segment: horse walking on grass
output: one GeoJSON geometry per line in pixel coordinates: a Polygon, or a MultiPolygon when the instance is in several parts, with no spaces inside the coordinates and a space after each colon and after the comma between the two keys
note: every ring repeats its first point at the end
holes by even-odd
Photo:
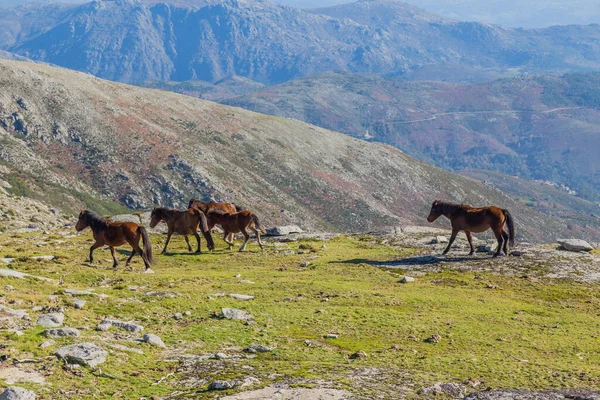
{"type": "Polygon", "coordinates": [[[173,233],[177,233],[184,236],[186,242],[188,247],[188,251],[193,251],[187,235],[193,235],[197,241],[197,248],[196,253],[201,253],[201,242],[200,237],[197,233],[199,226],[207,242],[207,246],[209,250],[214,250],[214,243],[207,224],[207,219],[204,213],[197,209],[190,208],[186,210],[181,210],[171,209],[164,207],[153,208],[151,215],[150,227],[153,228],[162,221],[166,223],[168,228],[167,239],[162,253],[165,253],[173,233]]]}
{"type": "Polygon", "coordinates": [[[115,253],[115,248],[127,243],[134,249],[126,262],[127,267],[135,254],[141,255],[145,265],[145,273],[154,273],[150,267],[153,262],[152,247],[146,229],[132,222],[114,222],[87,210],[82,210],[79,215],[78,221],[75,227],[77,231],[81,231],[87,227],[91,228],[95,242],[90,248],[89,255],[89,263],[93,262],[93,251],[101,246],[105,245],[109,246],[114,261],[113,266],[114,270],[118,267],[118,263],[115,253]],[[139,245],[140,237],[143,243],[143,251],[139,245]]]}
{"type": "Polygon", "coordinates": [[[515,231],[513,218],[508,210],[493,206],[479,208],[475,208],[465,204],[455,204],[437,200],[433,202],[430,213],[427,219],[430,222],[434,222],[439,216],[443,215],[451,221],[452,233],[448,245],[442,254],[446,254],[450,249],[457,235],[461,230],[465,231],[470,247],[470,255],[474,254],[474,248],[472,242],[472,232],[478,233],[483,232],[491,228],[498,242],[498,247],[494,257],[498,257],[503,249],[505,254],[508,254],[508,242],[512,246],[514,245],[515,231]],[[505,230],[505,225],[508,229],[508,234],[505,230]]]}
{"type": "Polygon", "coordinates": [[[245,210],[235,213],[229,213],[218,210],[213,210],[208,213],[207,217],[209,227],[219,224],[224,229],[224,236],[223,240],[228,244],[230,250],[234,247],[233,238],[235,233],[241,232],[245,238],[244,242],[238,251],[244,251],[247,243],[250,237],[246,229],[250,229],[255,232],[259,246],[263,250],[263,244],[261,241],[259,230],[263,233],[266,233],[265,229],[260,223],[257,216],[253,213],[247,210],[245,210]]]}
{"type": "Polygon", "coordinates": [[[226,213],[234,213],[242,211],[242,208],[237,205],[233,203],[223,202],[217,202],[213,201],[203,202],[199,200],[193,199],[188,203],[188,208],[193,208],[197,209],[201,211],[206,215],[211,211],[215,210],[219,210],[226,213]]]}

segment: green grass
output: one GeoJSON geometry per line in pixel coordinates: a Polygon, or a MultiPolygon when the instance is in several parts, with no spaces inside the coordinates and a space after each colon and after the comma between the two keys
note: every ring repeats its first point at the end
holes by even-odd
{"type": "MultiPolygon", "coordinates": [[[[109,251],[96,250],[97,264],[85,264],[90,232],[57,246],[51,243],[61,236],[49,236],[49,246],[40,248],[32,244],[41,240],[31,235],[0,235],[0,255],[19,256],[15,270],[65,281],[62,286],[33,280],[2,279],[17,289],[6,293],[5,301],[23,301],[19,308],[50,304],[47,296],[68,288],[91,288],[110,297],[104,300],[91,297],[83,310],[73,310],[69,296],[59,295],[59,304],[66,307],[66,326],[89,327],[77,341],[91,340],[103,344],[94,328],[104,315],[141,322],[147,332],[158,334],[168,346],[168,352],[122,339],[124,331],[111,331],[118,343],[144,349],[144,355],[114,350],[100,368],[118,379],[99,378],[88,368],[74,373],[53,358],[45,363],[52,387],[35,388],[42,398],[56,398],[58,390],[82,390],[78,398],[161,396],[181,390],[191,397],[212,397],[202,382],[191,388],[185,378],[223,379],[252,375],[261,379],[263,385],[290,379],[295,385],[310,386],[321,381],[365,395],[376,393],[392,396],[402,386],[415,396],[419,388],[440,380],[460,382],[472,378],[482,382],[481,387],[506,388],[533,388],[596,387],[600,384],[600,352],[597,345],[600,303],[595,286],[563,280],[538,280],[469,272],[443,271],[420,276],[413,283],[400,284],[399,274],[373,267],[366,262],[392,260],[413,255],[418,250],[381,245],[367,237],[345,237],[322,243],[316,241],[288,244],[294,251],[303,243],[317,252],[289,256],[277,254],[273,243],[262,253],[253,242],[246,253],[228,252],[222,245],[213,254],[191,255],[184,252],[184,241],[176,236],[171,242],[169,255],[157,255],[156,275],[144,275],[139,257],[131,270],[124,270],[125,254],[119,254],[122,270],[112,272],[109,251]],[[182,367],[174,376],[153,387],[151,384],[175,370],[180,364],[164,361],[170,351],[191,354],[205,354],[223,351],[233,355],[254,342],[276,347],[274,352],[236,361],[201,361],[194,367],[182,367]],[[248,325],[212,317],[223,307],[239,308],[251,312],[257,324],[248,325]],[[373,368],[383,374],[376,382],[357,385],[351,374],[373,368]],[[242,293],[256,296],[254,301],[244,302],[225,297],[207,297],[216,293],[242,293]],[[51,262],[32,262],[24,256],[55,253],[59,258],[51,262]],[[177,298],[144,297],[145,291],[178,292],[177,298]],[[367,359],[352,360],[347,357],[359,349],[368,353],[367,359]],[[435,332],[443,337],[438,345],[423,341],[435,332]],[[172,319],[173,314],[190,310],[192,315],[181,320],[172,319]],[[299,263],[317,254],[308,267],[302,268],[299,263]],[[339,339],[323,339],[327,333],[338,333],[339,339]],[[141,291],[131,291],[129,286],[145,286],[141,291]],[[239,279],[248,279],[255,284],[240,284],[239,279]],[[485,288],[491,282],[497,289],[485,288]]],[[[74,339],[58,340],[55,346],[40,350],[42,329],[35,327],[19,337],[0,330],[0,340],[19,351],[18,359],[50,356],[60,344],[71,343],[74,339]]],[[[155,252],[161,248],[164,237],[152,236],[155,252]]],[[[34,321],[38,313],[29,311],[34,321]]]]}

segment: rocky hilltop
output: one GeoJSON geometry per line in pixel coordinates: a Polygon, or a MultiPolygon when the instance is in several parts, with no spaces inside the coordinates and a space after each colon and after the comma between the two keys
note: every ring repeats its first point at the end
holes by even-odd
{"type": "Polygon", "coordinates": [[[267,84],[278,83],[302,76],[332,71],[345,71],[384,74],[417,78],[453,80],[475,80],[514,72],[559,73],[570,71],[596,69],[600,67],[600,29],[599,25],[555,27],[537,30],[514,29],[479,23],[448,20],[404,3],[386,0],[365,1],[309,11],[262,1],[232,0],[193,2],[144,3],[136,0],[97,0],[81,5],[34,4],[7,10],[0,17],[0,48],[30,58],[90,73],[103,78],[125,82],[142,82],[148,80],[169,80],[180,81],[196,79],[212,82],[235,75],[267,84]]]}
{"type": "Polygon", "coordinates": [[[140,88],[104,81],[89,75],[48,66],[14,61],[0,61],[0,162],[10,170],[2,178],[11,184],[10,193],[41,200],[73,216],[84,206],[106,213],[118,213],[126,206],[135,209],[147,209],[157,204],[181,207],[192,197],[234,201],[256,211],[267,224],[294,223],[306,228],[341,231],[367,231],[424,220],[433,199],[440,198],[477,204],[495,203],[510,209],[515,215],[520,236],[538,240],[553,240],[567,228],[562,222],[542,215],[512,200],[496,189],[488,187],[477,181],[447,172],[420,162],[391,147],[369,143],[294,120],[267,116],[167,92],[140,88]]]}

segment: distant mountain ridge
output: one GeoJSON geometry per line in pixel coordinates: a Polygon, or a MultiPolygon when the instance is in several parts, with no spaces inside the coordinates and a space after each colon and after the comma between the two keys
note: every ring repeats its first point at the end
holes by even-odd
{"type": "Polygon", "coordinates": [[[303,10],[262,1],[232,0],[202,2],[194,6],[176,6],[162,3],[148,4],[133,0],[95,1],[79,5],[29,5],[8,10],[0,15],[0,48],[32,59],[86,72],[107,79],[124,82],[201,80],[213,82],[232,76],[240,76],[265,84],[281,83],[294,78],[331,71],[345,71],[433,79],[441,75],[446,80],[468,80],[519,72],[559,73],[600,68],[600,25],[572,26],[533,30],[512,29],[477,23],[447,20],[403,3],[385,0],[371,0],[315,10],[303,10]]]}
{"type": "Polygon", "coordinates": [[[566,184],[576,190],[585,198],[598,201],[600,194],[600,74],[573,74],[562,77],[540,76],[498,80],[492,82],[472,85],[437,82],[413,82],[395,78],[370,75],[329,73],[317,76],[302,78],[222,102],[262,113],[294,118],[354,136],[390,144],[422,160],[450,170],[472,169],[476,168],[493,170],[530,179],[544,179],[566,184]]]}

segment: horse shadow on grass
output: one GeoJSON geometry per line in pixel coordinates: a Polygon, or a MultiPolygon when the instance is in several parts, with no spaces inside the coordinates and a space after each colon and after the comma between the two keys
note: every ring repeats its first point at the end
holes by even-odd
{"type": "Polygon", "coordinates": [[[373,260],[365,259],[363,258],[340,261],[333,261],[330,263],[351,264],[366,264],[378,267],[387,268],[399,268],[415,266],[422,266],[452,263],[460,263],[472,261],[476,258],[472,256],[448,256],[425,255],[421,256],[417,256],[385,261],[373,260]]]}

